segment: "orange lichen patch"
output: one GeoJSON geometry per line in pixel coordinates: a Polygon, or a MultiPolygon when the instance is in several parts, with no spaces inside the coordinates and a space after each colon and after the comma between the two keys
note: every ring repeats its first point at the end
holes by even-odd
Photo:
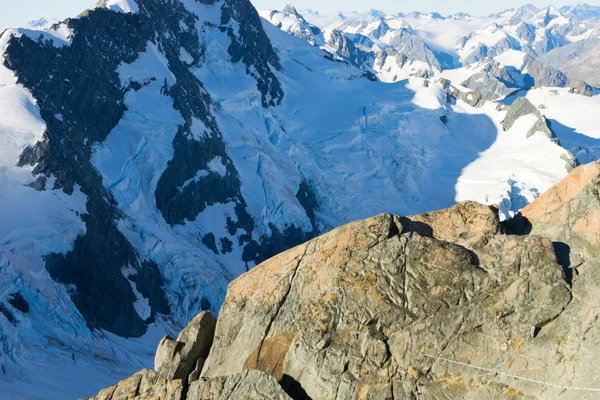
{"type": "Polygon", "coordinates": [[[586,237],[591,244],[598,244],[600,241],[600,209],[596,209],[591,212],[586,216],[581,218],[576,221],[573,227],[573,231],[586,237]]]}
{"type": "Polygon", "coordinates": [[[320,297],[318,302],[321,306],[325,306],[327,304],[333,303],[334,305],[337,301],[337,297],[336,294],[332,293],[328,293],[330,294],[325,294],[320,297]]]}
{"type": "Polygon", "coordinates": [[[514,388],[506,388],[505,387],[504,392],[505,395],[511,397],[509,398],[514,398],[523,397],[524,395],[523,393],[514,388]]]}
{"type": "Polygon", "coordinates": [[[310,316],[311,316],[318,326],[320,330],[325,332],[328,331],[331,317],[328,309],[329,307],[323,303],[321,305],[321,300],[325,301],[323,297],[319,301],[320,304],[315,303],[308,305],[308,312],[310,316]]]}
{"type": "Polygon", "coordinates": [[[420,371],[413,367],[409,367],[407,371],[408,375],[410,376],[414,379],[419,379],[421,375],[420,371]]]}
{"type": "Polygon", "coordinates": [[[342,280],[345,283],[351,286],[354,290],[358,290],[363,292],[367,292],[368,287],[365,285],[364,280],[352,277],[343,277],[342,280]]]}
{"type": "Polygon", "coordinates": [[[368,398],[368,394],[371,388],[371,385],[369,384],[364,384],[360,386],[358,390],[358,399],[361,400],[365,400],[368,398]]]}
{"type": "Polygon", "coordinates": [[[446,375],[441,376],[437,377],[437,381],[445,384],[449,387],[453,389],[467,389],[469,386],[465,380],[463,378],[454,376],[446,375]]]}
{"type": "Polygon", "coordinates": [[[266,339],[260,344],[255,349],[244,363],[243,369],[254,369],[271,374],[276,380],[281,380],[283,373],[283,364],[292,342],[296,335],[296,332],[283,332],[274,337],[266,339]]]}
{"type": "Polygon", "coordinates": [[[371,283],[371,284],[376,282],[377,281],[377,277],[372,273],[371,272],[367,272],[364,276],[364,278],[367,282],[371,283]]]}
{"type": "Polygon", "coordinates": [[[522,332],[517,332],[517,333],[511,342],[515,350],[520,348],[523,344],[525,341],[524,336],[522,332]]]}
{"type": "Polygon", "coordinates": [[[183,386],[181,378],[176,380],[171,380],[166,383],[168,387],[167,389],[169,393],[176,390],[183,386]]]}
{"type": "Polygon", "coordinates": [[[276,256],[254,268],[230,284],[228,290],[228,298],[264,298],[264,293],[272,293],[276,295],[284,292],[289,282],[291,274],[306,251],[307,244],[303,244],[276,256]]]}
{"type": "Polygon", "coordinates": [[[370,240],[366,237],[361,235],[357,237],[354,243],[360,247],[365,248],[370,247],[371,243],[372,245],[372,240],[370,240]]]}
{"type": "Polygon", "coordinates": [[[429,291],[431,294],[438,295],[438,296],[451,289],[447,286],[443,285],[435,285],[429,289],[429,291]]]}

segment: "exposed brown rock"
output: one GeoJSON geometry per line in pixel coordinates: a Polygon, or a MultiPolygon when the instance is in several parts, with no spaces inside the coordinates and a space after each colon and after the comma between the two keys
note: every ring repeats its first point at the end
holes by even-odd
{"type": "Polygon", "coordinates": [[[198,318],[176,340],[165,338],[158,349],[156,371],[144,371],[100,393],[95,399],[139,398],[211,400],[224,399],[471,399],[511,398],[588,399],[600,398],[600,324],[600,270],[598,233],[600,162],[576,169],[569,177],[524,210],[520,220],[502,226],[496,209],[467,201],[451,208],[406,218],[386,214],[347,225],[272,258],[231,283],[214,332],[214,342],[205,362],[201,352],[190,351],[190,340],[202,340],[209,336],[197,334],[198,318]],[[577,280],[567,277],[574,256],[579,257],[577,280]],[[185,364],[185,378],[171,380],[173,368],[185,364]],[[177,359],[177,354],[194,354],[194,364],[188,358],[177,359]],[[524,220],[533,234],[526,235],[524,220]],[[566,257],[561,244],[571,250],[566,257]]]}
{"type": "Polygon", "coordinates": [[[257,370],[247,369],[240,373],[224,377],[218,377],[209,379],[205,379],[194,382],[190,387],[187,400],[218,400],[222,399],[241,400],[293,400],[284,391],[275,378],[268,374],[257,370]]]}
{"type": "Polygon", "coordinates": [[[454,243],[461,245],[470,249],[487,240],[500,232],[500,225],[498,217],[498,210],[494,207],[486,206],[473,202],[462,202],[448,209],[430,212],[415,216],[410,217],[405,225],[423,235],[432,235],[437,239],[454,243]],[[413,225],[409,224],[412,220],[413,225]]]}
{"type": "Polygon", "coordinates": [[[520,212],[530,225],[531,234],[547,237],[554,241],[569,244],[571,252],[589,260],[600,256],[600,161],[578,167],[566,178],[541,196],[520,212]]]}
{"type": "Polygon", "coordinates": [[[131,377],[120,382],[116,385],[103,390],[97,395],[91,398],[94,400],[139,400],[143,399],[148,400],[152,399],[169,400],[183,400],[184,386],[182,380],[178,379],[174,380],[170,380],[161,377],[156,371],[142,370],[131,377]]]}
{"type": "MultiPolygon", "coordinates": [[[[217,325],[215,346],[220,350],[210,354],[203,372],[203,376],[214,377],[242,371],[256,358],[256,350],[285,333],[294,338],[284,359],[282,372],[313,399],[386,398],[417,395],[428,386],[427,382],[438,378],[439,357],[444,356],[474,363],[485,361],[489,367],[500,368],[505,353],[522,340],[530,340],[536,327],[556,317],[570,300],[570,294],[550,241],[536,238],[507,237],[499,233],[499,219],[494,209],[467,202],[449,210],[408,218],[385,215],[347,225],[266,262],[232,283],[217,325]],[[480,344],[483,355],[469,347],[468,343],[477,339],[480,331],[496,338],[480,344]],[[489,266],[479,265],[478,257],[467,248],[481,248],[482,257],[489,266]],[[438,238],[459,241],[460,245],[438,240],[438,238]],[[507,344],[504,349],[498,350],[498,342],[507,344]]],[[[497,389],[485,386],[485,391],[501,394],[497,389]]],[[[280,366],[282,354],[275,357],[280,366]]]]}
{"type": "Polygon", "coordinates": [[[267,372],[278,380],[283,379],[283,364],[292,342],[295,336],[294,332],[283,332],[275,337],[266,339],[264,342],[260,343],[244,363],[243,369],[252,369],[267,372]]]}
{"type": "Polygon", "coordinates": [[[191,321],[179,335],[176,341],[169,337],[163,338],[159,345],[155,359],[155,370],[163,377],[170,379],[181,379],[186,385],[189,375],[195,370],[201,370],[205,360],[208,356],[213,340],[216,321],[213,318],[210,312],[202,312],[191,321]]]}

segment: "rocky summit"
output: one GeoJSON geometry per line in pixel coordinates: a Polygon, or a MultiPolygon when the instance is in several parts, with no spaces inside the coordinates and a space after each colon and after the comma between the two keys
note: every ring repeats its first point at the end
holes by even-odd
{"type": "Polygon", "coordinates": [[[198,315],[175,340],[166,336],[158,347],[154,371],[145,370],[101,392],[92,399],[429,399],[481,399],[502,398],[591,399],[600,397],[599,337],[600,291],[599,282],[600,162],[578,167],[564,180],[537,199],[512,220],[501,222],[496,208],[468,201],[444,210],[408,217],[383,214],[366,220],[350,223],[268,260],[231,283],[216,324],[209,312],[198,315]]]}

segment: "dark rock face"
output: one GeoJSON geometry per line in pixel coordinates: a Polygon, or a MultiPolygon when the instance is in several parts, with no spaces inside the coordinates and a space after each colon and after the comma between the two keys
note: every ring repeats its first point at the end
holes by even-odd
{"type": "Polygon", "coordinates": [[[305,210],[307,215],[309,218],[315,234],[318,230],[316,224],[315,212],[318,208],[318,205],[316,197],[310,186],[306,181],[302,181],[298,190],[296,197],[305,210]]]}
{"type": "MultiPolygon", "coordinates": [[[[140,13],[134,14],[117,13],[98,7],[66,22],[74,32],[72,44],[55,48],[51,42],[33,41],[25,35],[11,38],[6,54],[6,66],[15,72],[20,83],[30,90],[36,99],[47,128],[42,141],[22,152],[20,164],[35,165],[36,187],[44,191],[46,177],[56,176],[55,189],[62,188],[68,195],[78,188],[87,196],[87,214],[81,216],[86,225],[86,233],[76,239],[72,250],[66,254],[49,254],[45,257],[46,267],[53,279],[68,286],[71,298],[91,329],[104,329],[125,337],[142,335],[158,313],[169,314],[169,305],[163,289],[163,278],[157,264],[150,260],[142,260],[116,225],[121,216],[115,201],[103,185],[102,178],[90,161],[93,144],[103,142],[127,111],[123,100],[128,91],[141,89],[147,82],[133,82],[123,88],[117,71],[118,65],[133,63],[150,41],[160,47],[176,80],[172,87],[164,86],[164,94],[172,98],[174,108],[180,112],[185,122],[179,129],[173,142],[174,155],[159,181],[155,195],[157,207],[168,224],[175,225],[194,220],[206,207],[216,203],[234,202],[237,221],[228,220],[228,230],[233,234],[240,228],[247,233],[240,237],[240,246],[250,243],[254,222],[246,210],[246,203],[241,193],[238,174],[227,154],[221,133],[211,113],[213,105],[209,94],[180,58],[181,47],[198,63],[206,52],[195,26],[198,17],[186,9],[182,3],[151,0],[139,0],[140,13]],[[132,286],[149,301],[152,314],[144,320],[133,307],[136,297],[132,286]],[[208,129],[202,138],[191,138],[192,118],[200,120],[208,129]],[[225,169],[223,174],[208,169],[208,163],[218,159],[225,169]],[[207,170],[208,174],[179,190],[185,182],[193,178],[199,170],[207,170]],[[132,272],[125,276],[124,269],[132,272]]],[[[221,9],[221,30],[232,39],[228,50],[233,62],[243,62],[248,74],[255,78],[265,107],[278,105],[284,94],[275,72],[281,65],[263,29],[257,13],[248,0],[228,0],[221,9]],[[235,21],[243,21],[235,33],[232,27],[235,21]]],[[[291,237],[276,241],[272,251],[278,252],[309,238],[295,233],[291,237]]],[[[229,252],[233,243],[207,236],[203,243],[214,251],[229,252]]]]}
{"type": "Polygon", "coordinates": [[[26,299],[24,298],[20,292],[17,292],[11,295],[10,295],[8,299],[8,303],[16,309],[22,312],[23,313],[28,313],[30,309],[30,306],[26,299]]]}
{"type": "Polygon", "coordinates": [[[152,25],[142,23],[138,16],[114,13],[97,8],[80,19],[68,21],[69,27],[77,32],[71,46],[56,48],[48,43],[37,43],[26,37],[12,38],[7,51],[6,65],[16,72],[20,83],[29,88],[38,102],[41,114],[47,124],[44,140],[22,154],[21,162],[36,165],[34,173],[57,177],[56,185],[71,194],[75,185],[79,185],[88,198],[87,206],[88,214],[82,216],[88,232],[76,240],[73,250],[65,255],[51,254],[46,257],[46,267],[54,280],[77,287],[71,293],[72,300],[85,318],[90,328],[103,328],[123,336],[139,336],[145,332],[145,324],[133,307],[135,297],[131,285],[121,272],[121,268],[130,265],[139,272],[143,269],[154,269],[154,275],[158,272],[155,264],[139,262],[133,249],[114,224],[119,214],[102,184],[102,179],[90,161],[92,143],[103,141],[120,119],[125,109],[121,84],[116,68],[122,62],[132,62],[152,36],[152,25]],[[62,114],[62,121],[53,116],[62,114]]]}
{"type": "Polygon", "coordinates": [[[4,315],[4,316],[11,324],[15,325],[17,324],[17,320],[15,318],[13,314],[8,308],[7,306],[6,306],[2,303],[0,303],[0,313],[4,315]]]}
{"type": "Polygon", "coordinates": [[[346,60],[351,64],[357,67],[362,68],[369,64],[372,57],[372,54],[357,47],[353,41],[349,40],[343,32],[337,30],[333,30],[328,41],[328,45],[334,49],[336,54],[346,60]]]}
{"type": "Polygon", "coordinates": [[[270,67],[277,69],[281,68],[279,61],[266,34],[262,28],[260,18],[257,11],[248,0],[228,0],[222,11],[221,18],[222,30],[226,31],[232,41],[229,50],[233,62],[236,63],[241,60],[246,65],[248,73],[256,78],[258,88],[262,94],[262,103],[264,107],[274,106],[280,103],[283,97],[282,87],[270,67]],[[235,35],[232,27],[224,27],[232,20],[245,22],[239,25],[239,36],[235,35]],[[251,71],[250,66],[256,70],[257,74],[251,71]]]}
{"type": "Polygon", "coordinates": [[[316,236],[315,232],[305,232],[301,229],[291,225],[282,232],[271,224],[270,226],[271,234],[262,236],[259,241],[252,240],[245,248],[242,257],[243,261],[248,262],[252,261],[258,264],[272,257],[281,252],[281,249],[288,249],[306,241],[316,236]]]}

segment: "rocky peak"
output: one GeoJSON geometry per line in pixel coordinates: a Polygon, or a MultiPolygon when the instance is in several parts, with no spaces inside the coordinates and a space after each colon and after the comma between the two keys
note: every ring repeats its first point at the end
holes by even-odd
{"type": "Polygon", "coordinates": [[[297,10],[293,5],[289,4],[287,4],[282,10],[283,13],[285,13],[293,15],[297,17],[301,17],[301,16],[297,10]]]}
{"type": "Polygon", "coordinates": [[[514,10],[512,17],[515,18],[525,19],[530,18],[537,13],[541,12],[540,11],[535,5],[531,4],[528,4],[521,6],[514,10]]]}
{"type": "Polygon", "coordinates": [[[510,106],[503,122],[502,121],[504,131],[510,130],[516,121],[520,118],[527,115],[531,115],[537,118],[536,122],[528,132],[527,135],[528,138],[538,132],[542,132],[551,139],[557,142],[559,142],[555,134],[552,130],[549,122],[529,100],[525,97],[520,97],[510,106]]]}
{"type": "MultiPolygon", "coordinates": [[[[151,394],[160,399],[223,399],[227,398],[330,399],[444,398],[449,399],[509,397],[575,399],[600,385],[600,368],[594,361],[600,352],[600,332],[594,322],[600,314],[597,303],[600,243],[597,239],[600,217],[600,162],[580,167],[523,211],[517,219],[501,224],[496,208],[468,202],[443,210],[407,217],[386,214],[348,224],[268,260],[231,283],[214,331],[214,341],[207,358],[197,353],[182,351],[186,374],[203,363],[201,374],[170,378],[160,372],[177,358],[169,356],[152,371],[143,371],[100,394],[96,399],[148,398],[151,394]]],[[[210,341],[210,318],[201,314],[184,331],[205,332],[162,341],[157,354],[172,354],[172,347],[191,348],[186,341],[192,336],[204,348],[210,341]],[[207,329],[197,329],[203,320],[207,329]]]]}
{"type": "Polygon", "coordinates": [[[384,18],[386,17],[386,13],[380,10],[372,9],[368,12],[368,17],[374,19],[379,19],[384,18]]]}

